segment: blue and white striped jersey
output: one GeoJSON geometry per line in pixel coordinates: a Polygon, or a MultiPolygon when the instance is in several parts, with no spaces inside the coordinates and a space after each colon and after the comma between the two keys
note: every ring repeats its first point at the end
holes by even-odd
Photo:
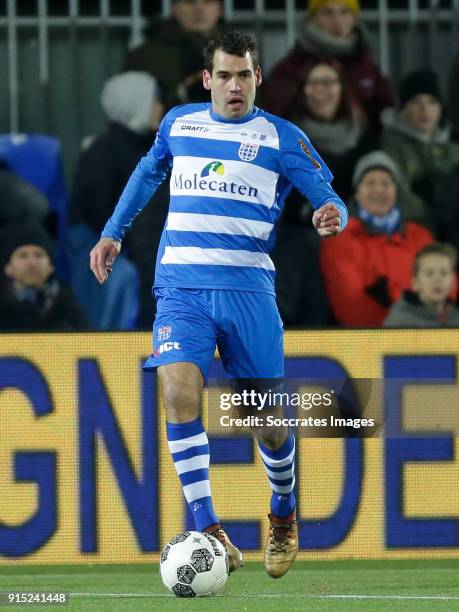
{"type": "Polygon", "coordinates": [[[330,201],[340,209],[342,228],[347,222],[347,209],[330,185],[332,175],[303,132],[291,123],[255,107],[249,115],[237,120],[227,120],[214,113],[210,103],[181,105],[170,110],[161,123],[154,146],[140,161],[128,182],[112,215],[101,236],[121,240],[138,212],[145,206],[158,186],[171,171],[169,212],[158,252],[154,287],[167,287],[233,289],[274,293],[275,268],[269,256],[275,240],[275,224],[281,213],[285,198],[293,186],[305,195],[316,209],[330,201]]]}

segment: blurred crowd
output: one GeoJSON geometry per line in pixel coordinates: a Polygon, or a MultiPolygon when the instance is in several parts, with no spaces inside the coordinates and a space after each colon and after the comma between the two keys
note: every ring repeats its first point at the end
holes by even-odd
{"type": "MultiPolygon", "coordinates": [[[[276,265],[278,304],[285,326],[406,327],[459,326],[457,275],[457,253],[459,243],[459,57],[452,62],[449,90],[442,92],[436,74],[427,68],[406,74],[396,88],[381,71],[369,47],[358,0],[309,0],[296,43],[265,78],[255,103],[268,111],[292,121],[304,130],[334,175],[333,187],[350,208],[348,229],[335,238],[321,240],[311,226],[312,207],[296,190],[289,195],[277,231],[277,241],[272,257],[276,265]]],[[[146,28],[144,44],[128,51],[119,72],[105,83],[100,98],[107,121],[104,131],[83,141],[65,213],[57,203],[58,184],[53,179],[48,189],[33,179],[12,156],[0,153],[0,255],[1,259],[0,330],[22,331],[151,329],[155,307],[151,289],[157,247],[167,214],[169,192],[166,181],[132,226],[107,285],[99,286],[89,271],[89,254],[138,161],[151,148],[162,117],[175,104],[208,101],[208,93],[202,87],[202,50],[208,39],[231,26],[222,19],[222,0],[173,0],[171,17],[157,19],[146,28]]]]}

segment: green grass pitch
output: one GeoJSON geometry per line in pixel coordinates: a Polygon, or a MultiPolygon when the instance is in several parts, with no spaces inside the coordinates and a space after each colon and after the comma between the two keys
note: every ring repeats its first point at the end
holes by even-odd
{"type": "MultiPolygon", "coordinates": [[[[222,594],[210,598],[178,599],[168,594],[160,581],[157,565],[143,565],[0,566],[0,592],[66,592],[70,594],[70,604],[65,606],[49,605],[32,606],[36,610],[52,610],[112,612],[173,611],[284,612],[317,610],[324,611],[416,610],[441,610],[450,611],[459,610],[459,559],[447,560],[411,561],[343,561],[297,562],[286,576],[279,580],[273,580],[264,573],[262,563],[250,563],[230,576],[222,594]]],[[[23,610],[31,607],[22,605],[0,606],[4,610],[23,610]]]]}

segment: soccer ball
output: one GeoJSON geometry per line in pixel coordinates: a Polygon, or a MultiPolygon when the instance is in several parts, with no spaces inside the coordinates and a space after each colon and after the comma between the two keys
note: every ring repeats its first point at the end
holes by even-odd
{"type": "Polygon", "coordinates": [[[191,597],[212,595],[222,590],[228,577],[228,563],[226,550],[219,540],[210,534],[193,531],[188,531],[177,535],[164,546],[160,558],[160,575],[165,586],[178,597],[191,597]]]}

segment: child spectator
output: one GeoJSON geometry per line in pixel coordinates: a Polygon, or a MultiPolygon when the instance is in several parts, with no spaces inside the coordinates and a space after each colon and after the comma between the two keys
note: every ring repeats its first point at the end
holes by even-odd
{"type": "Polygon", "coordinates": [[[354,98],[360,103],[366,115],[370,128],[376,132],[380,132],[380,114],[383,109],[394,104],[390,84],[383,75],[372,57],[367,39],[360,22],[360,5],[358,0],[309,0],[307,16],[302,25],[296,45],[274,68],[268,81],[264,92],[266,99],[266,110],[282,116],[287,116],[296,92],[298,77],[312,58],[332,58],[340,63],[346,76],[354,98]]]}
{"type": "Polygon", "coordinates": [[[452,289],[457,258],[456,250],[449,244],[435,243],[425,247],[418,252],[415,258],[413,268],[413,290],[404,291],[400,300],[393,305],[384,323],[384,327],[459,327],[459,311],[448,298],[452,289]]]}
{"type": "Polygon", "coordinates": [[[376,140],[368,135],[366,118],[360,106],[353,98],[348,86],[342,66],[335,60],[313,59],[306,68],[289,118],[306,132],[316,149],[326,162],[334,176],[333,187],[344,201],[352,195],[352,172],[359,157],[378,146],[376,140]]]}
{"type": "Polygon", "coordinates": [[[401,81],[399,91],[399,108],[397,112],[386,111],[383,116],[384,128],[382,135],[382,148],[396,161],[412,192],[411,197],[418,202],[416,214],[407,217],[436,230],[436,213],[434,204],[438,198],[438,193],[445,179],[459,162],[459,144],[451,141],[449,127],[443,122],[443,106],[437,76],[429,70],[421,70],[410,73],[401,81]]]}
{"type": "Polygon", "coordinates": [[[41,226],[19,225],[9,227],[3,246],[2,260],[4,276],[0,289],[0,331],[48,331],[81,330],[87,329],[87,323],[70,290],[62,286],[54,274],[52,241],[41,226]]]}
{"type": "Polygon", "coordinates": [[[355,191],[353,204],[355,217],[350,218],[346,231],[333,238],[322,241],[320,250],[321,270],[325,280],[325,285],[333,313],[338,324],[346,326],[358,326],[362,327],[381,326],[392,303],[399,299],[402,291],[410,287],[412,263],[419,249],[432,242],[433,238],[427,229],[415,223],[403,221],[398,204],[397,171],[391,159],[381,151],[375,151],[365,156],[357,163],[353,177],[355,191]]]}

